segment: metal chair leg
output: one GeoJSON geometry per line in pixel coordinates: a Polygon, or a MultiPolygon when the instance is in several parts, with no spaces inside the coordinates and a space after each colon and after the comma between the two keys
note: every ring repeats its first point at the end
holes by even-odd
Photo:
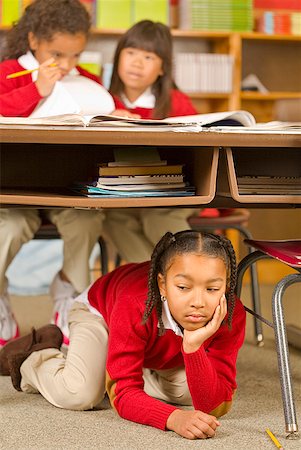
{"type": "MultiPolygon", "coordinates": [[[[255,264],[251,264],[250,269],[251,293],[253,309],[257,314],[261,315],[261,307],[259,287],[258,278],[257,268],[255,264]]],[[[254,318],[254,327],[255,335],[257,342],[258,346],[263,346],[264,344],[262,324],[260,320],[254,318]]],[[[237,226],[237,230],[247,239],[253,239],[251,233],[245,228],[237,226]]],[[[252,253],[256,250],[252,247],[248,246],[248,251],[250,255],[252,253]]]]}
{"type": "Polygon", "coordinates": [[[300,272],[295,274],[291,274],[283,278],[276,286],[273,294],[272,305],[275,338],[277,353],[281,388],[286,428],[286,432],[289,433],[287,438],[292,439],[299,439],[298,428],[295,407],[289,357],[288,343],[287,339],[282,302],[283,294],[287,287],[297,282],[301,282],[301,276],[300,272]]]}
{"type": "MultiPolygon", "coordinates": [[[[252,269],[253,264],[259,260],[264,259],[271,259],[268,255],[258,250],[248,254],[245,258],[242,259],[238,265],[237,275],[236,294],[239,298],[241,295],[241,291],[242,287],[243,277],[246,271],[251,265],[252,269]]],[[[263,338],[262,327],[261,322],[257,319],[254,320],[255,334],[258,346],[263,346],[263,338]]],[[[261,315],[260,300],[259,295],[252,295],[252,303],[253,309],[257,314],[261,315]]],[[[254,286],[251,288],[258,290],[257,271],[255,271],[254,286]],[[256,280],[256,287],[255,285],[256,280]]]]}

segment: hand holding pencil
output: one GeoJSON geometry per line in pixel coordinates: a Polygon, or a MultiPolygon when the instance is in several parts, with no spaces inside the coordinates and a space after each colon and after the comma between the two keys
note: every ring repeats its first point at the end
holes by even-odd
{"type": "Polygon", "coordinates": [[[42,63],[38,68],[30,70],[26,70],[14,73],[7,76],[7,79],[17,78],[18,77],[34,72],[38,70],[38,77],[36,81],[36,86],[39,92],[42,97],[46,97],[50,95],[53,89],[56,82],[60,80],[63,76],[62,72],[56,62],[54,58],[50,58],[42,63]]]}

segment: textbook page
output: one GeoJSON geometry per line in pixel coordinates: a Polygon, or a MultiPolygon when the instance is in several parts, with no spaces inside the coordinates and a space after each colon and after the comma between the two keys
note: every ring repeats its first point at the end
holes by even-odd
{"type": "Polygon", "coordinates": [[[176,117],[157,120],[151,119],[139,119],[108,115],[84,116],[77,114],[69,114],[40,118],[4,117],[0,117],[0,124],[47,125],[89,126],[96,127],[104,126],[109,127],[138,127],[142,126],[160,128],[168,128],[196,126],[223,125],[233,125],[233,120],[237,125],[248,126],[254,126],[256,122],[251,113],[242,110],[240,111],[230,111],[206,114],[200,114],[176,117]]]}

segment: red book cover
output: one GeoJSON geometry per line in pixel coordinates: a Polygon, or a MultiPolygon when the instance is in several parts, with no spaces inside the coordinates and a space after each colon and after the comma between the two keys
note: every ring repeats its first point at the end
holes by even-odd
{"type": "Polygon", "coordinates": [[[253,5],[255,9],[264,9],[268,10],[275,9],[281,9],[290,10],[301,11],[301,0],[253,0],[253,5]]]}

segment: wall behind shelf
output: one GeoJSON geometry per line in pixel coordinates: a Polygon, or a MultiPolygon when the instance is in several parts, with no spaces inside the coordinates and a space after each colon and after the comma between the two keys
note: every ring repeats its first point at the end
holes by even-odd
{"type": "Polygon", "coordinates": [[[286,92],[290,91],[301,92],[301,42],[278,41],[263,41],[248,40],[243,41],[242,56],[242,78],[246,77],[248,74],[253,73],[257,76],[267,89],[271,91],[281,91],[286,92]]]}

